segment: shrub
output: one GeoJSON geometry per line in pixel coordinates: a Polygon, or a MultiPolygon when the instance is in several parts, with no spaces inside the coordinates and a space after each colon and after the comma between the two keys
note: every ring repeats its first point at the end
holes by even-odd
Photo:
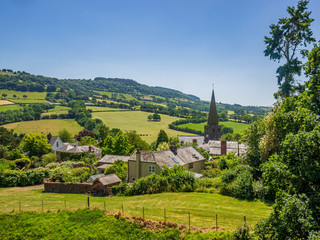
{"type": "Polygon", "coordinates": [[[213,168],[209,166],[207,166],[205,170],[202,171],[203,178],[204,177],[210,178],[214,178],[221,175],[221,170],[217,168],[213,168]]]}
{"type": "Polygon", "coordinates": [[[55,181],[62,182],[66,182],[71,181],[72,177],[72,173],[71,169],[63,167],[59,167],[52,170],[51,170],[49,175],[52,180],[52,181],[57,182],[55,181]]]}
{"type": "Polygon", "coordinates": [[[21,169],[24,170],[22,169],[26,169],[30,166],[31,162],[29,158],[21,158],[14,161],[15,165],[16,163],[17,168],[21,169]]]}
{"type": "Polygon", "coordinates": [[[53,153],[50,153],[43,155],[41,159],[41,165],[44,166],[45,166],[50,163],[54,163],[58,161],[58,160],[57,156],[53,153]]]}
{"type": "Polygon", "coordinates": [[[35,169],[26,171],[12,170],[8,170],[0,171],[0,186],[3,187],[8,187],[25,186],[30,185],[41,184],[45,178],[49,177],[49,173],[48,169],[42,168],[38,168],[40,169],[35,169]]]}
{"type": "Polygon", "coordinates": [[[253,195],[255,198],[264,199],[265,192],[264,190],[264,186],[262,181],[253,181],[252,188],[253,186],[253,195]]]}
{"type": "Polygon", "coordinates": [[[128,165],[129,164],[121,160],[116,160],[113,164],[113,165],[106,168],[104,174],[106,175],[114,173],[123,181],[125,180],[127,176],[128,165]]]}
{"type": "Polygon", "coordinates": [[[232,187],[232,195],[238,198],[247,199],[248,199],[252,198],[253,194],[253,189],[252,185],[253,181],[253,177],[251,173],[248,171],[244,171],[238,175],[235,181],[233,182],[232,187]]]}
{"type": "Polygon", "coordinates": [[[0,170],[3,170],[7,169],[12,170],[16,169],[16,166],[14,162],[12,161],[11,161],[4,159],[0,159],[0,170]]]}
{"type": "Polygon", "coordinates": [[[248,226],[246,225],[248,224],[243,224],[242,226],[238,226],[234,233],[232,237],[232,240],[251,240],[252,238],[250,234],[250,231],[248,226]]]}

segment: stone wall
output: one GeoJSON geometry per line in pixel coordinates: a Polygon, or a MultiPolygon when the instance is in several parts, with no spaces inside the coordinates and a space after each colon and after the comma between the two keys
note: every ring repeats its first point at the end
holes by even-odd
{"type": "Polygon", "coordinates": [[[45,192],[62,193],[75,193],[84,194],[90,192],[91,192],[92,186],[93,186],[92,183],[70,183],[52,182],[44,182],[44,190],[45,192]]]}

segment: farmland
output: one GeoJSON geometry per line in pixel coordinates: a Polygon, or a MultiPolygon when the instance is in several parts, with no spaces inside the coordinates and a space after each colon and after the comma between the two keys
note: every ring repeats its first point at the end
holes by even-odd
{"type": "Polygon", "coordinates": [[[113,108],[108,107],[92,106],[87,106],[86,109],[91,110],[93,112],[108,112],[123,111],[129,111],[125,109],[113,108]]]}
{"type": "MultiPolygon", "coordinates": [[[[225,127],[229,127],[233,128],[234,132],[235,133],[239,133],[246,129],[248,126],[248,124],[236,122],[228,121],[224,121],[226,122],[219,122],[219,124],[225,126],[225,127]]],[[[181,127],[188,127],[188,128],[202,131],[204,130],[204,126],[206,125],[205,121],[204,123],[190,123],[179,125],[181,127]]]]}
{"type": "MultiPolygon", "coordinates": [[[[191,225],[209,227],[215,225],[215,217],[218,213],[218,226],[230,230],[234,230],[237,226],[243,222],[243,217],[246,216],[248,225],[252,228],[259,219],[268,217],[271,211],[271,207],[262,202],[255,202],[237,199],[230,197],[212,193],[166,193],[127,197],[111,197],[107,198],[101,197],[90,197],[90,207],[104,209],[104,203],[105,201],[107,210],[116,211],[120,210],[123,204],[125,214],[136,216],[142,216],[142,208],[144,207],[145,218],[156,220],[163,220],[163,212],[165,206],[167,215],[167,221],[177,222],[178,223],[187,224],[188,220],[187,214],[190,210],[191,218],[191,225]]],[[[4,211],[19,210],[19,201],[21,201],[21,210],[29,210],[42,211],[42,199],[44,203],[44,210],[48,210],[71,209],[86,208],[87,200],[87,196],[79,194],[67,194],[43,193],[43,186],[36,186],[34,187],[0,188],[0,211],[4,211]]]]}
{"type": "Polygon", "coordinates": [[[16,91],[12,90],[0,89],[0,96],[2,96],[2,94],[7,94],[6,100],[9,100],[15,103],[45,103],[49,101],[45,100],[46,94],[46,92],[26,92],[16,91]],[[13,97],[13,95],[16,95],[16,97],[13,97]],[[25,95],[28,97],[23,97],[25,95]]]}
{"type": "Polygon", "coordinates": [[[19,110],[21,107],[19,105],[15,104],[12,104],[8,105],[1,105],[0,108],[0,112],[2,112],[10,110],[19,110]]]}
{"type": "Polygon", "coordinates": [[[33,132],[35,133],[39,133],[43,132],[45,134],[52,133],[50,134],[56,135],[59,131],[60,130],[65,128],[66,129],[73,134],[75,134],[79,132],[82,128],[75,120],[71,119],[49,119],[47,120],[27,121],[21,122],[17,122],[3,125],[3,127],[10,129],[14,129],[14,132],[18,134],[25,133],[33,132]]]}
{"type": "Polygon", "coordinates": [[[50,109],[45,113],[41,114],[44,115],[60,114],[66,114],[69,112],[67,111],[71,109],[71,108],[63,106],[55,106],[55,108],[51,109],[50,109]]]}
{"type": "Polygon", "coordinates": [[[143,139],[149,143],[156,140],[158,134],[161,129],[165,130],[168,136],[175,137],[178,135],[186,135],[186,133],[173,130],[168,128],[168,124],[178,119],[178,118],[165,115],[161,114],[161,121],[158,122],[150,121],[149,122],[147,118],[151,113],[139,111],[121,111],[116,112],[94,112],[91,117],[100,119],[110,127],[113,128],[119,128],[127,131],[132,130],[136,130],[138,134],[141,134],[143,139]],[[147,136],[142,136],[144,135],[149,135],[147,136]]]}

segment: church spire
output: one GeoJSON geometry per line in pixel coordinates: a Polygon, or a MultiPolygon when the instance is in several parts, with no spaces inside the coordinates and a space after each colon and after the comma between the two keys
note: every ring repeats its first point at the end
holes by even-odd
{"type": "Polygon", "coordinates": [[[207,125],[216,126],[218,126],[218,116],[216,106],[215,99],[214,90],[212,87],[212,94],[210,108],[209,112],[207,125]]]}

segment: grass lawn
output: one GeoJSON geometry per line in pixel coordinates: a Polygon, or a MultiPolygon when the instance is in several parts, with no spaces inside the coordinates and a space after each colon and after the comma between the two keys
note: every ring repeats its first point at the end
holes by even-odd
{"type": "Polygon", "coordinates": [[[10,110],[18,110],[22,107],[17,104],[12,104],[10,105],[1,105],[0,108],[0,112],[2,112],[10,110]]]}
{"type": "MultiPolygon", "coordinates": [[[[248,124],[235,122],[227,121],[225,122],[219,122],[219,124],[224,126],[227,127],[232,127],[234,132],[235,133],[239,133],[246,129],[248,126],[248,124]]],[[[204,127],[206,124],[206,122],[202,123],[189,123],[180,125],[178,126],[184,127],[188,127],[188,128],[197,130],[204,131],[204,127]]]]}
{"type": "Polygon", "coordinates": [[[59,106],[55,106],[55,108],[47,110],[49,111],[42,114],[42,115],[46,115],[59,114],[68,114],[68,110],[72,109],[70,108],[65,106],[61,106],[57,105],[59,106]]]}
{"type": "Polygon", "coordinates": [[[35,133],[39,133],[43,132],[45,134],[51,133],[53,135],[57,135],[58,131],[65,128],[66,129],[74,135],[75,134],[76,134],[83,129],[75,120],[71,119],[48,119],[44,120],[30,121],[18,122],[2,125],[2,126],[9,129],[14,129],[14,132],[18,134],[24,133],[28,133],[32,132],[35,133]]]}
{"type": "Polygon", "coordinates": [[[3,93],[7,94],[6,100],[9,100],[15,103],[46,103],[49,101],[45,100],[46,94],[46,92],[26,92],[16,91],[12,90],[0,89],[0,95],[1,97],[3,93]],[[28,97],[24,98],[23,99],[23,95],[25,95],[28,97]],[[16,97],[13,97],[13,95],[16,95],[16,97]]]}
{"type": "Polygon", "coordinates": [[[165,115],[161,114],[161,122],[148,121],[147,117],[152,113],[137,111],[125,111],[119,112],[94,112],[91,117],[100,119],[110,127],[113,128],[119,128],[123,130],[136,130],[138,134],[142,134],[144,135],[148,134],[148,136],[142,136],[143,139],[149,143],[156,140],[158,134],[161,129],[165,130],[168,136],[176,137],[178,135],[193,135],[191,134],[187,134],[183,132],[173,130],[168,128],[168,124],[174,121],[178,120],[178,118],[165,115]]]}
{"type": "Polygon", "coordinates": [[[113,108],[107,107],[91,106],[87,106],[86,109],[91,110],[93,111],[91,112],[108,112],[123,111],[129,111],[125,109],[113,108]]]}
{"type": "MultiPolygon", "coordinates": [[[[160,194],[155,194],[127,197],[90,197],[90,207],[104,209],[104,203],[105,201],[107,210],[116,211],[120,210],[123,204],[125,214],[136,216],[142,216],[142,208],[144,207],[145,218],[156,220],[163,220],[164,207],[166,209],[167,221],[176,222],[186,224],[188,223],[188,211],[190,211],[191,219],[191,225],[211,227],[215,224],[215,217],[218,213],[218,226],[230,230],[234,230],[239,224],[243,223],[243,217],[246,216],[248,225],[252,228],[259,219],[268,217],[271,212],[271,207],[261,202],[251,202],[217,194],[209,193],[162,193],[160,194]]],[[[76,209],[86,207],[87,201],[87,196],[79,194],[70,194],[42,193],[43,186],[35,186],[31,187],[0,188],[0,211],[4,211],[19,210],[19,201],[21,201],[21,210],[29,210],[42,211],[42,199],[44,202],[44,210],[52,210],[65,209],[65,199],[66,201],[67,209],[76,209]]]]}

